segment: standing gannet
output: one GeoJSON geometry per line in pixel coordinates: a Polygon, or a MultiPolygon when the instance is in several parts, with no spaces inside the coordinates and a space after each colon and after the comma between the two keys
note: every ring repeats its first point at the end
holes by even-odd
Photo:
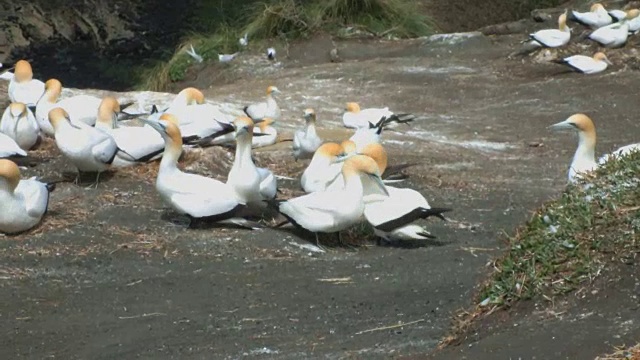
{"type": "Polygon", "coordinates": [[[182,136],[176,123],[178,122],[174,115],[165,113],[161,115],[159,121],[143,120],[161,134],[165,142],[165,150],[160,165],[155,186],[162,200],[179,213],[187,215],[191,221],[190,226],[195,225],[197,221],[228,222],[247,227],[246,221],[235,217],[236,213],[245,207],[236,197],[234,192],[229,185],[215,179],[199,175],[182,172],[176,165],[182,152],[182,136]]]}
{"type": "Polygon", "coordinates": [[[243,109],[247,116],[249,116],[253,121],[258,122],[265,118],[271,118],[275,120],[279,120],[281,115],[280,109],[277,103],[274,98],[274,95],[282,93],[277,87],[273,86],[268,86],[266,93],[267,93],[265,101],[251,104],[247,106],[243,109]]]}
{"type": "Polygon", "coordinates": [[[35,114],[37,122],[42,132],[49,136],[54,136],[54,130],[49,120],[49,111],[56,107],[64,109],[67,114],[69,119],[74,123],[83,123],[91,126],[95,125],[97,111],[102,99],[94,96],[82,94],[67,98],[58,101],[62,91],[62,85],[60,81],[56,79],[49,79],[45,84],[45,91],[41,98],[37,101],[35,114]]]}
{"type": "Polygon", "coordinates": [[[275,121],[270,118],[264,118],[261,122],[257,123],[257,127],[254,127],[254,136],[252,142],[252,147],[257,148],[272,145],[276,143],[278,134],[276,129],[273,125],[275,121]]]}
{"type": "Polygon", "coordinates": [[[49,193],[55,189],[55,184],[45,184],[33,178],[21,180],[19,168],[14,162],[4,159],[0,159],[0,232],[10,234],[20,233],[29,230],[39,223],[47,210],[49,199],[49,193]]]}
{"type": "Polygon", "coordinates": [[[245,204],[252,206],[264,206],[263,200],[274,199],[277,186],[276,179],[271,172],[265,169],[261,171],[254,164],[251,154],[254,122],[248,117],[242,116],[237,118],[233,123],[237,143],[235,156],[233,164],[228,176],[226,184],[232,188],[239,202],[245,204]]]}
{"type": "Polygon", "coordinates": [[[338,177],[344,164],[335,162],[339,158],[337,157],[345,154],[345,150],[340,144],[334,143],[325,143],[317,149],[309,164],[301,176],[301,186],[304,191],[308,193],[321,191],[325,191],[330,184],[338,177]]]}
{"type": "Polygon", "coordinates": [[[567,13],[566,11],[558,17],[558,29],[543,29],[529,35],[528,44],[537,47],[543,47],[554,48],[564,46],[569,42],[571,34],[571,29],[566,25],[567,17],[567,13]]]}
{"type": "Polygon", "coordinates": [[[1,132],[0,133],[0,158],[19,157],[23,157],[27,156],[27,152],[20,147],[11,137],[1,132]]]}
{"type": "Polygon", "coordinates": [[[591,7],[589,12],[579,12],[572,10],[569,17],[569,20],[573,21],[592,28],[599,28],[610,24],[614,21],[611,16],[607,11],[602,4],[598,3],[594,3],[591,7]]]}
{"type": "Polygon", "coordinates": [[[628,38],[630,27],[630,21],[636,18],[640,15],[640,10],[636,9],[633,9],[626,12],[627,16],[623,21],[602,27],[589,34],[588,38],[599,43],[601,45],[605,47],[612,48],[620,47],[624,46],[628,38]]]}
{"type": "Polygon", "coordinates": [[[114,159],[111,165],[114,167],[125,167],[157,159],[161,156],[164,150],[164,141],[161,135],[153,128],[146,124],[142,127],[136,126],[118,127],[118,114],[120,111],[120,106],[117,100],[112,97],[108,96],[103,99],[98,111],[95,128],[102,130],[109,134],[116,142],[118,150],[114,159]]]}
{"type": "Polygon", "coordinates": [[[40,140],[39,128],[34,115],[24,103],[20,103],[14,102],[9,105],[3,114],[0,123],[0,131],[10,137],[24,150],[31,150],[40,140]]]}
{"type": "Polygon", "coordinates": [[[303,115],[305,122],[305,126],[301,129],[295,131],[293,141],[293,152],[295,160],[302,159],[308,159],[312,157],[317,149],[320,147],[323,141],[318,135],[316,131],[316,114],[314,109],[309,108],[304,110],[303,115]]]}
{"type": "Polygon", "coordinates": [[[575,55],[552,61],[569,67],[575,71],[585,74],[594,74],[599,73],[606,70],[607,66],[612,64],[604,53],[600,52],[596,52],[593,57],[582,55],[575,55]]]}
{"type": "Polygon", "coordinates": [[[78,170],[78,179],[81,172],[93,172],[97,173],[95,186],[98,184],[100,173],[109,169],[119,150],[115,141],[110,135],[103,131],[82,123],[73,124],[70,120],[69,116],[64,109],[56,107],[49,112],[49,120],[54,129],[54,133],[55,141],[59,149],[72,163],[78,170]]]}
{"type": "Polygon", "coordinates": [[[13,102],[20,102],[30,107],[34,107],[46,89],[43,82],[33,78],[32,68],[29,62],[25,60],[20,60],[15,63],[14,75],[10,81],[8,88],[9,99],[13,102]]]}
{"type": "Polygon", "coordinates": [[[607,155],[602,156],[597,164],[595,158],[596,132],[594,123],[586,114],[574,114],[564,121],[551,125],[548,129],[555,130],[568,130],[577,131],[579,139],[578,146],[569,169],[568,176],[569,183],[573,183],[578,179],[581,174],[595,170],[599,164],[603,163],[614,157],[622,156],[636,150],[640,150],[640,143],[628,145],[620,148],[607,155]]]}
{"type": "Polygon", "coordinates": [[[382,108],[373,108],[361,109],[358,103],[354,102],[350,102],[346,104],[345,112],[343,115],[343,125],[348,128],[369,128],[371,124],[376,124],[384,117],[388,119],[387,123],[393,122],[404,123],[412,121],[415,117],[411,114],[395,114],[390,111],[388,107],[382,108]]]}
{"type": "Polygon", "coordinates": [[[370,179],[372,184],[377,184],[380,193],[384,196],[386,192],[379,173],[377,165],[374,160],[367,156],[355,155],[346,160],[341,170],[345,180],[343,189],[334,191],[324,191],[316,192],[281,202],[276,202],[275,207],[282,214],[293,224],[315,233],[317,245],[318,241],[318,233],[330,233],[339,232],[359,222],[364,210],[363,194],[364,196],[363,178],[370,179]]]}

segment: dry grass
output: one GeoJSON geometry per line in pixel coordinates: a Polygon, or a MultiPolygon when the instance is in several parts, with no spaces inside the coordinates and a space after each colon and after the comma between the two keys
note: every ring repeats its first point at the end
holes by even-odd
{"type": "Polygon", "coordinates": [[[596,357],[596,360],[640,360],[640,344],[636,344],[635,346],[627,347],[623,346],[617,347],[613,353],[606,355],[596,357]]]}

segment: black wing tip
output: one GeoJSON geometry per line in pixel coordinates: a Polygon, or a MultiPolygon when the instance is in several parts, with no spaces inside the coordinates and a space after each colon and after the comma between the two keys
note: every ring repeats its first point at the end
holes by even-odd
{"type": "Polygon", "coordinates": [[[150,115],[152,115],[159,112],[158,107],[154,104],[153,103],[150,113],[150,115]]]}
{"type": "Polygon", "coordinates": [[[243,108],[243,112],[248,116],[250,116],[248,112],[247,111],[249,107],[249,105],[248,105],[243,108]]]}
{"type": "Polygon", "coordinates": [[[425,231],[421,232],[417,232],[416,234],[425,238],[433,240],[433,239],[437,239],[437,237],[427,232],[423,232],[425,231]]]}
{"type": "Polygon", "coordinates": [[[441,214],[452,211],[454,209],[448,208],[430,208],[428,209],[422,208],[422,212],[424,216],[423,218],[427,218],[431,216],[434,216],[444,221],[447,221],[445,217],[441,214]]]}
{"type": "Polygon", "coordinates": [[[126,102],[128,103],[124,103],[120,104],[121,112],[125,109],[134,104],[134,102],[126,102]]]}
{"type": "Polygon", "coordinates": [[[56,188],[57,187],[57,183],[53,182],[49,183],[46,183],[46,186],[47,190],[49,193],[53,192],[56,188]]]}

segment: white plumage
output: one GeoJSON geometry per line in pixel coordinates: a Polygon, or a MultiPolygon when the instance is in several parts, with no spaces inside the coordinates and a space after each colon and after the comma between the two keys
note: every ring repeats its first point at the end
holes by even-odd
{"type": "Polygon", "coordinates": [[[10,80],[8,90],[9,99],[13,102],[25,103],[28,106],[35,106],[38,101],[44,92],[44,84],[41,80],[33,79],[33,74],[31,65],[25,60],[20,60],[16,63],[13,76],[10,80]]]}
{"type": "Polygon", "coordinates": [[[31,150],[40,140],[39,128],[34,115],[24,103],[11,103],[4,112],[0,121],[0,131],[10,137],[24,150],[31,150]]]}
{"type": "Polygon", "coordinates": [[[13,139],[4,133],[0,133],[0,158],[3,158],[19,156],[27,156],[27,152],[21,148],[13,139]]]}
{"type": "Polygon", "coordinates": [[[599,73],[607,69],[608,65],[611,65],[611,63],[603,52],[598,52],[592,57],[587,56],[583,55],[577,55],[569,56],[555,62],[566,65],[578,72],[586,74],[594,74],[599,73]]]}
{"type": "Polygon", "coordinates": [[[302,159],[308,159],[312,157],[317,149],[322,145],[322,140],[318,135],[316,131],[316,112],[310,108],[304,111],[303,116],[305,120],[305,126],[294,133],[293,143],[292,147],[295,160],[302,159]]]}
{"type": "Polygon", "coordinates": [[[529,35],[531,40],[529,43],[535,46],[553,48],[564,46],[569,42],[571,35],[571,29],[566,24],[567,13],[565,12],[558,17],[558,29],[543,29],[529,35]]]}
{"type": "Polygon", "coordinates": [[[280,109],[273,95],[281,93],[277,87],[273,86],[268,86],[266,93],[267,93],[265,101],[251,104],[245,107],[244,110],[245,114],[251,118],[255,122],[261,121],[265,118],[270,118],[274,120],[279,120],[281,115],[280,109]]]}

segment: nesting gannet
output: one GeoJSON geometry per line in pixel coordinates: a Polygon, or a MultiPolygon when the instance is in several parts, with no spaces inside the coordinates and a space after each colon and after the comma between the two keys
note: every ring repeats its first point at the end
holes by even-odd
{"type": "Polygon", "coordinates": [[[231,61],[239,54],[237,51],[236,53],[230,54],[218,54],[218,56],[219,62],[226,63],[231,61]]]}
{"type": "Polygon", "coordinates": [[[245,107],[244,111],[253,121],[258,122],[265,118],[271,118],[275,120],[279,120],[281,113],[280,109],[277,103],[274,98],[274,95],[280,93],[280,91],[277,87],[273,86],[268,86],[266,93],[266,99],[265,101],[252,104],[245,107]]]}
{"type": "Polygon", "coordinates": [[[25,60],[20,60],[16,62],[13,76],[10,81],[8,88],[9,99],[13,102],[20,102],[30,107],[34,107],[46,89],[43,82],[33,78],[32,68],[29,62],[25,60]]]}
{"type": "Polygon", "coordinates": [[[316,114],[314,109],[309,108],[304,111],[303,116],[305,120],[305,126],[301,129],[295,131],[293,141],[293,152],[295,160],[302,159],[307,159],[311,158],[322,143],[322,139],[318,135],[316,131],[316,114]]]}
{"type": "Polygon", "coordinates": [[[20,172],[18,167],[14,162],[4,159],[0,159],[0,232],[10,234],[14,234],[26,231],[39,224],[48,209],[49,193],[55,189],[55,184],[46,184],[39,181],[34,178],[20,180],[20,172]]]}
{"type": "Polygon", "coordinates": [[[272,61],[275,60],[276,56],[276,49],[271,47],[267,49],[267,58],[272,61]]]}
{"type": "Polygon", "coordinates": [[[239,44],[243,47],[249,46],[248,45],[248,33],[245,33],[244,36],[239,39],[239,44]]]}
{"type": "Polygon", "coordinates": [[[640,10],[634,9],[627,11],[627,16],[623,21],[599,28],[587,36],[588,38],[597,42],[604,47],[613,48],[624,46],[628,38],[630,27],[630,21],[636,18],[640,15],[640,10]]]}
{"type": "Polygon", "coordinates": [[[371,124],[377,124],[383,117],[388,119],[387,123],[395,122],[400,123],[404,123],[412,121],[415,117],[411,114],[395,114],[390,111],[388,107],[382,108],[373,108],[361,109],[358,103],[354,102],[350,102],[346,104],[345,112],[343,115],[343,125],[348,128],[369,128],[371,124]]]}
{"type": "Polygon", "coordinates": [[[356,155],[346,160],[341,170],[345,180],[344,188],[340,190],[316,192],[274,204],[278,211],[282,214],[292,223],[314,233],[318,243],[318,233],[332,233],[341,231],[359,222],[364,210],[363,194],[364,196],[363,178],[370,179],[370,183],[377,184],[382,194],[386,193],[379,174],[378,168],[374,160],[367,156],[356,155]]]}
{"type": "Polygon", "coordinates": [[[43,133],[49,136],[53,136],[54,130],[49,120],[48,114],[50,110],[56,107],[64,109],[73,123],[83,123],[91,126],[95,125],[96,118],[96,114],[102,100],[97,97],[83,94],[63,99],[58,101],[62,91],[62,84],[56,79],[49,79],[45,84],[45,91],[41,98],[37,101],[35,114],[38,125],[43,133]]]}
{"type": "Polygon", "coordinates": [[[617,22],[621,21],[625,19],[627,15],[626,11],[619,9],[615,9],[613,10],[609,10],[608,13],[612,18],[613,22],[617,22]]]}
{"type": "Polygon", "coordinates": [[[254,136],[252,142],[252,147],[257,148],[272,145],[276,143],[278,134],[277,129],[273,126],[274,120],[270,118],[264,118],[262,121],[256,124],[257,125],[254,129],[254,136]]]}
{"type": "Polygon", "coordinates": [[[535,47],[543,47],[554,48],[564,46],[569,42],[571,34],[571,29],[566,25],[567,17],[567,13],[565,10],[565,13],[561,14],[558,19],[558,29],[543,29],[529,35],[528,44],[535,47]]]}
{"type": "Polygon", "coordinates": [[[34,115],[28,107],[23,103],[16,103],[14,102],[9,105],[3,114],[0,123],[0,131],[10,137],[24,150],[31,150],[40,140],[39,128],[34,115]]]}
{"type": "Polygon", "coordinates": [[[611,16],[607,11],[602,4],[598,3],[594,3],[591,7],[589,12],[579,12],[572,10],[569,17],[569,20],[573,21],[592,28],[597,28],[611,24],[613,20],[611,16]]]}
{"type": "Polygon", "coordinates": [[[554,60],[554,62],[565,65],[569,67],[575,71],[586,74],[595,74],[606,70],[607,66],[612,64],[604,53],[600,52],[596,52],[593,57],[582,55],[575,55],[563,58],[564,59],[554,60]]]}
{"type": "Polygon", "coordinates": [[[187,215],[191,221],[190,225],[194,225],[197,221],[228,222],[247,227],[246,221],[235,217],[238,211],[242,210],[245,206],[239,202],[230,186],[218,180],[199,175],[182,172],[176,165],[182,152],[182,136],[179,129],[175,124],[178,120],[171,114],[164,113],[158,121],[142,120],[161,134],[165,142],[165,150],[160,165],[155,186],[162,200],[179,213],[187,215]]]}
{"type": "Polygon", "coordinates": [[[237,143],[235,157],[226,184],[232,188],[239,202],[245,204],[252,206],[264,206],[263,200],[273,199],[275,196],[276,180],[272,173],[265,169],[260,172],[254,163],[251,154],[254,122],[246,116],[242,116],[235,119],[233,123],[237,143]]]}
{"type": "Polygon", "coordinates": [[[301,177],[301,186],[304,191],[308,193],[321,191],[325,191],[330,184],[340,175],[343,164],[336,162],[338,157],[345,154],[345,150],[340,144],[334,143],[325,143],[318,148],[312,158],[310,163],[304,171],[301,177]]]}
{"type": "Polygon", "coordinates": [[[22,157],[27,156],[27,152],[20,147],[11,137],[1,132],[0,133],[0,158],[18,157],[22,157]]]}
{"type": "MultiPolygon", "coordinates": [[[[595,170],[598,165],[595,159],[596,131],[593,121],[586,114],[574,114],[564,121],[555,124],[548,127],[552,130],[568,130],[577,131],[579,139],[578,146],[570,166],[568,174],[568,179],[570,183],[575,182],[581,174],[595,170]]],[[[602,156],[599,160],[600,165],[613,157],[623,155],[630,152],[635,149],[640,150],[640,143],[625,146],[607,155],[602,156]]]]}
{"type": "Polygon", "coordinates": [[[56,107],[49,112],[49,120],[54,129],[54,133],[55,141],[60,151],[77,167],[79,177],[81,172],[97,172],[96,185],[98,184],[100,173],[108,169],[118,153],[119,149],[115,141],[110,135],[103,131],[80,122],[75,124],[71,122],[69,116],[64,109],[56,107]]]}
{"type": "Polygon", "coordinates": [[[135,126],[119,127],[117,119],[120,108],[118,101],[112,97],[108,96],[103,99],[98,111],[95,128],[102,130],[109,134],[116,142],[118,149],[116,155],[111,164],[114,167],[125,167],[157,159],[161,156],[164,150],[164,141],[161,135],[153,128],[146,124],[141,127],[135,126]]]}
{"type": "Polygon", "coordinates": [[[202,63],[204,59],[203,58],[201,55],[197,54],[197,53],[192,44],[190,44],[190,48],[186,50],[186,53],[193,58],[196,62],[201,63],[202,63]]]}

